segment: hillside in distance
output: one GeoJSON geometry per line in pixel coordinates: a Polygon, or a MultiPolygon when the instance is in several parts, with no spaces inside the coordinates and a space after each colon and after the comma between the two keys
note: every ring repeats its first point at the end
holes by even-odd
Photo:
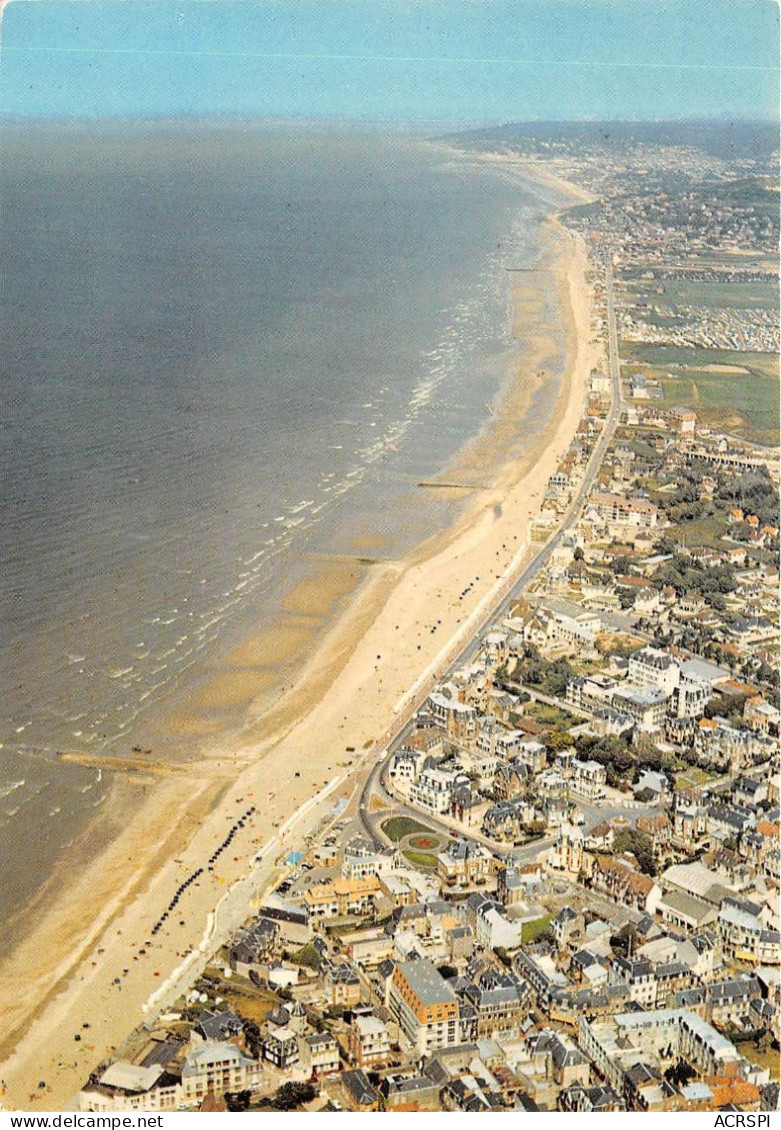
{"type": "Polygon", "coordinates": [[[634,150],[639,146],[684,146],[725,161],[744,160],[763,164],[771,162],[779,144],[779,126],[777,122],[737,120],[731,121],[702,121],[687,120],[661,122],[605,121],[556,122],[552,121],[509,122],[498,126],[478,127],[447,135],[447,141],[478,149],[491,149],[499,146],[511,148],[521,145],[528,154],[538,150],[542,155],[571,154],[586,148],[601,147],[616,155],[634,150]]]}

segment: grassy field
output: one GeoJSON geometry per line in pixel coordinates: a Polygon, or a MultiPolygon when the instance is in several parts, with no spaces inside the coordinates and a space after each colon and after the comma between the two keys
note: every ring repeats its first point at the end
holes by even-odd
{"type": "Polygon", "coordinates": [[[569,713],[544,703],[533,701],[527,704],[524,712],[526,716],[543,726],[554,728],[558,726],[565,726],[572,722],[573,718],[569,713]]]}
{"type": "Polygon", "coordinates": [[[630,434],[623,442],[628,443],[635,455],[641,460],[652,463],[657,463],[661,461],[663,457],[644,439],[640,436],[630,434]]]}
{"type": "Polygon", "coordinates": [[[690,548],[701,547],[724,550],[725,544],[722,539],[725,529],[725,523],[723,517],[717,516],[707,516],[691,521],[680,521],[674,533],[676,541],[685,538],[685,545],[690,548]]]}
{"type": "Polygon", "coordinates": [[[664,407],[681,406],[694,408],[703,426],[719,428],[765,445],[778,443],[780,422],[779,417],[778,362],[773,355],[631,343],[622,348],[628,363],[625,367],[626,374],[642,370],[648,377],[658,378],[662,386],[664,407]],[[728,372],[708,371],[708,366],[720,365],[747,370],[743,372],[728,372]]]}
{"type": "Polygon", "coordinates": [[[597,647],[601,654],[605,655],[609,655],[614,652],[619,652],[626,648],[627,651],[634,651],[639,650],[646,645],[644,640],[626,633],[616,632],[618,633],[602,633],[597,643],[597,647]]]}
{"type": "Polygon", "coordinates": [[[735,1045],[740,1054],[750,1062],[769,1069],[772,1081],[778,1081],[780,1072],[781,1060],[778,1049],[769,1048],[761,1050],[756,1047],[752,1039],[748,1041],[740,1042],[735,1045]]]}
{"type": "Polygon", "coordinates": [[[706,771],[698,767],[688,767],[684,770],[676,774],[675,781],[675,789],[688,788],[693,788],[703,786],[709,781],[715,779],[715,775],[707,773],[706,771]]]}
{"type": "Polygon", "coordinates": [[[770,282],[713,282],[664,279],[651,282],[640,280],[630,283],[628,290],[638,300],[661,306],[678,306],[682,305],[721,308],[778,310],[778,287],[770,282]]]}
{"type": "Polygon", "coordinates": [[[552,916],[547,915],[533,921],[524,923],[522,927],[522,933],[521,940],[523,944],[528,944],[532,942],[541,934],[546,930],[552,920],[552,916]]]}
{"type": "Polygon", "coordinates": [[[632,342],[622,342],[620,350],[622,361],[648,366],[665,371],[674,367],[699,369],[711,365],[721,365],[745,368],[760,375],[778,375],[778,361],[774,354],[757,352],[688,347],[654,343],[632,342]]]}
{"type": "Polygon", "coordinates": [[[416,867],[426,869],[434,869],[437,865],[437,860],[436,856],[430,853],[405,850],[403,853],[404,857],[416,867]]]}
{"type": "Polygon", "coordinates": [[[230,1008],[243,1018],[262,1025],[268,1016],[280,1003],[280,998],[272,991],[241,979],[221,980],[216,985],[217,993],[222,999],[226,1008],[230,1008]]]}
{"type": "Polygon", "coordinates": [[[765,376],[777,383],[779,376],[779,359],[775,354],[763,353],[753,353],[751,354],[740,354],[745,360],[745,366],[752,372],[760,376],[765,376]]]}
{"type": "Polygon", "coordinates": [[[407,836],[413,834],[436,835],[431,828],[411,818],[403,817],[393,817],[383,823],[381,827],[385,835],[394,842],[398,842],[407,836]]]}
{"type": "Polygon", "coordinates": [[[779,406],[778,387],[773,380],[753,374],[720,374],[691,371],[662,381],[665,403],[690,407],[696,411],[701,422],[707,426],[717,426],[763,443],[773,443],[779,433],[779,406]]]}

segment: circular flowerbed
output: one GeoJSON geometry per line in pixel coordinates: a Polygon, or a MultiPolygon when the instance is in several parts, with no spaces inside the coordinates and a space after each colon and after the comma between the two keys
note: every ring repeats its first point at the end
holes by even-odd
{"type": "Polygon", "coordinates": [[[424,835],[419,835],[409,838],[409,847],[420,850],[429,851],[439,847],[439,840],[435,837],[424,835]]]}

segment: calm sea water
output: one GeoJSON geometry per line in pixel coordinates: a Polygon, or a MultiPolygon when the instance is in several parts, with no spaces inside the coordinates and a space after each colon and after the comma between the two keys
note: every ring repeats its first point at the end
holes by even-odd
{"type": "Polygon", "coordinates": [[[510,347],[507,267],[536,262],[538,224],[549,205],[500,172],[476,167],[422,141],[400,137],[186,126],[4,131],[0,177],[0,366],[6,407],[2,424],[2,642],[0,646],[0,827],[5,851],[18,857],[24,837],[44,831],[52,855],[70,840],[107,788],[99,772],[63,766],[53,758],[57,749],[127,752],[136,729],[242,621],[274,606],[304,551],[349,552],[350,540],[368,527],[387,538],[383,553],[398,554],[449,518],[441,503],[414,495],[416,481],[441,469],[483,421],[506,371],[510,347]]]}

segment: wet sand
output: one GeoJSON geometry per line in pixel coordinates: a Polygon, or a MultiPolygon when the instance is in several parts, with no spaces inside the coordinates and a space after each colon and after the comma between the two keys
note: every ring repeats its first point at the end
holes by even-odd
{"type": "Polygon", "coordinates": [[[8,1082],[7,1106],[56,1110],[67,1104],[92,1070],[142,1018],[141,1005],[202,936],[208,912],[278,826],[337,774],[346,780],[334,797],[351,791],[345,767],[374,742],[382,742],[404,709],[409,691],[444,671],[457,641],[463,642],[479,618],[480,609],[524,556],[529,520],[538,509],[546,483],[575,433],[597,351],[591,342],[590,304],[583,247],[557,224],[549,223],[550,263],[563,304],[560,315],[568,362],[551,421],[522,452],[517,440],[537,391],[553,378],[545,368],[556,341],[549,327],[533,327],[542,307],[528,276],[518,276],[515,331],[525,337],[524,365],[495,412],[495,418],[445,475],[480,473],[489,486],[470,495],[468,507],[453,528],[429,540],[410,560],[336,568],[332,562],[316,563],[312,578],[294,590],[282,621],[239,646],[197,690],[190,707],[168,722],[203,743],[203,756],[179,764],[169,778],[119,777],[97,827],[73,851],[26,922],[23,941],[0,964],[0,1005],[5,1020],[0,1075],[8,1082]],[[236,818],[250,803],[256,808],[215,868],[190,886],[164,930],[152,938],[150,930],[182,880],[205,863],[236,818]],[[284,690],[263,680],[280,662],[288,673],[284,690]],[[36,1093],[39,1079],[47,1080],[48,1090],[36,1093]]]}

